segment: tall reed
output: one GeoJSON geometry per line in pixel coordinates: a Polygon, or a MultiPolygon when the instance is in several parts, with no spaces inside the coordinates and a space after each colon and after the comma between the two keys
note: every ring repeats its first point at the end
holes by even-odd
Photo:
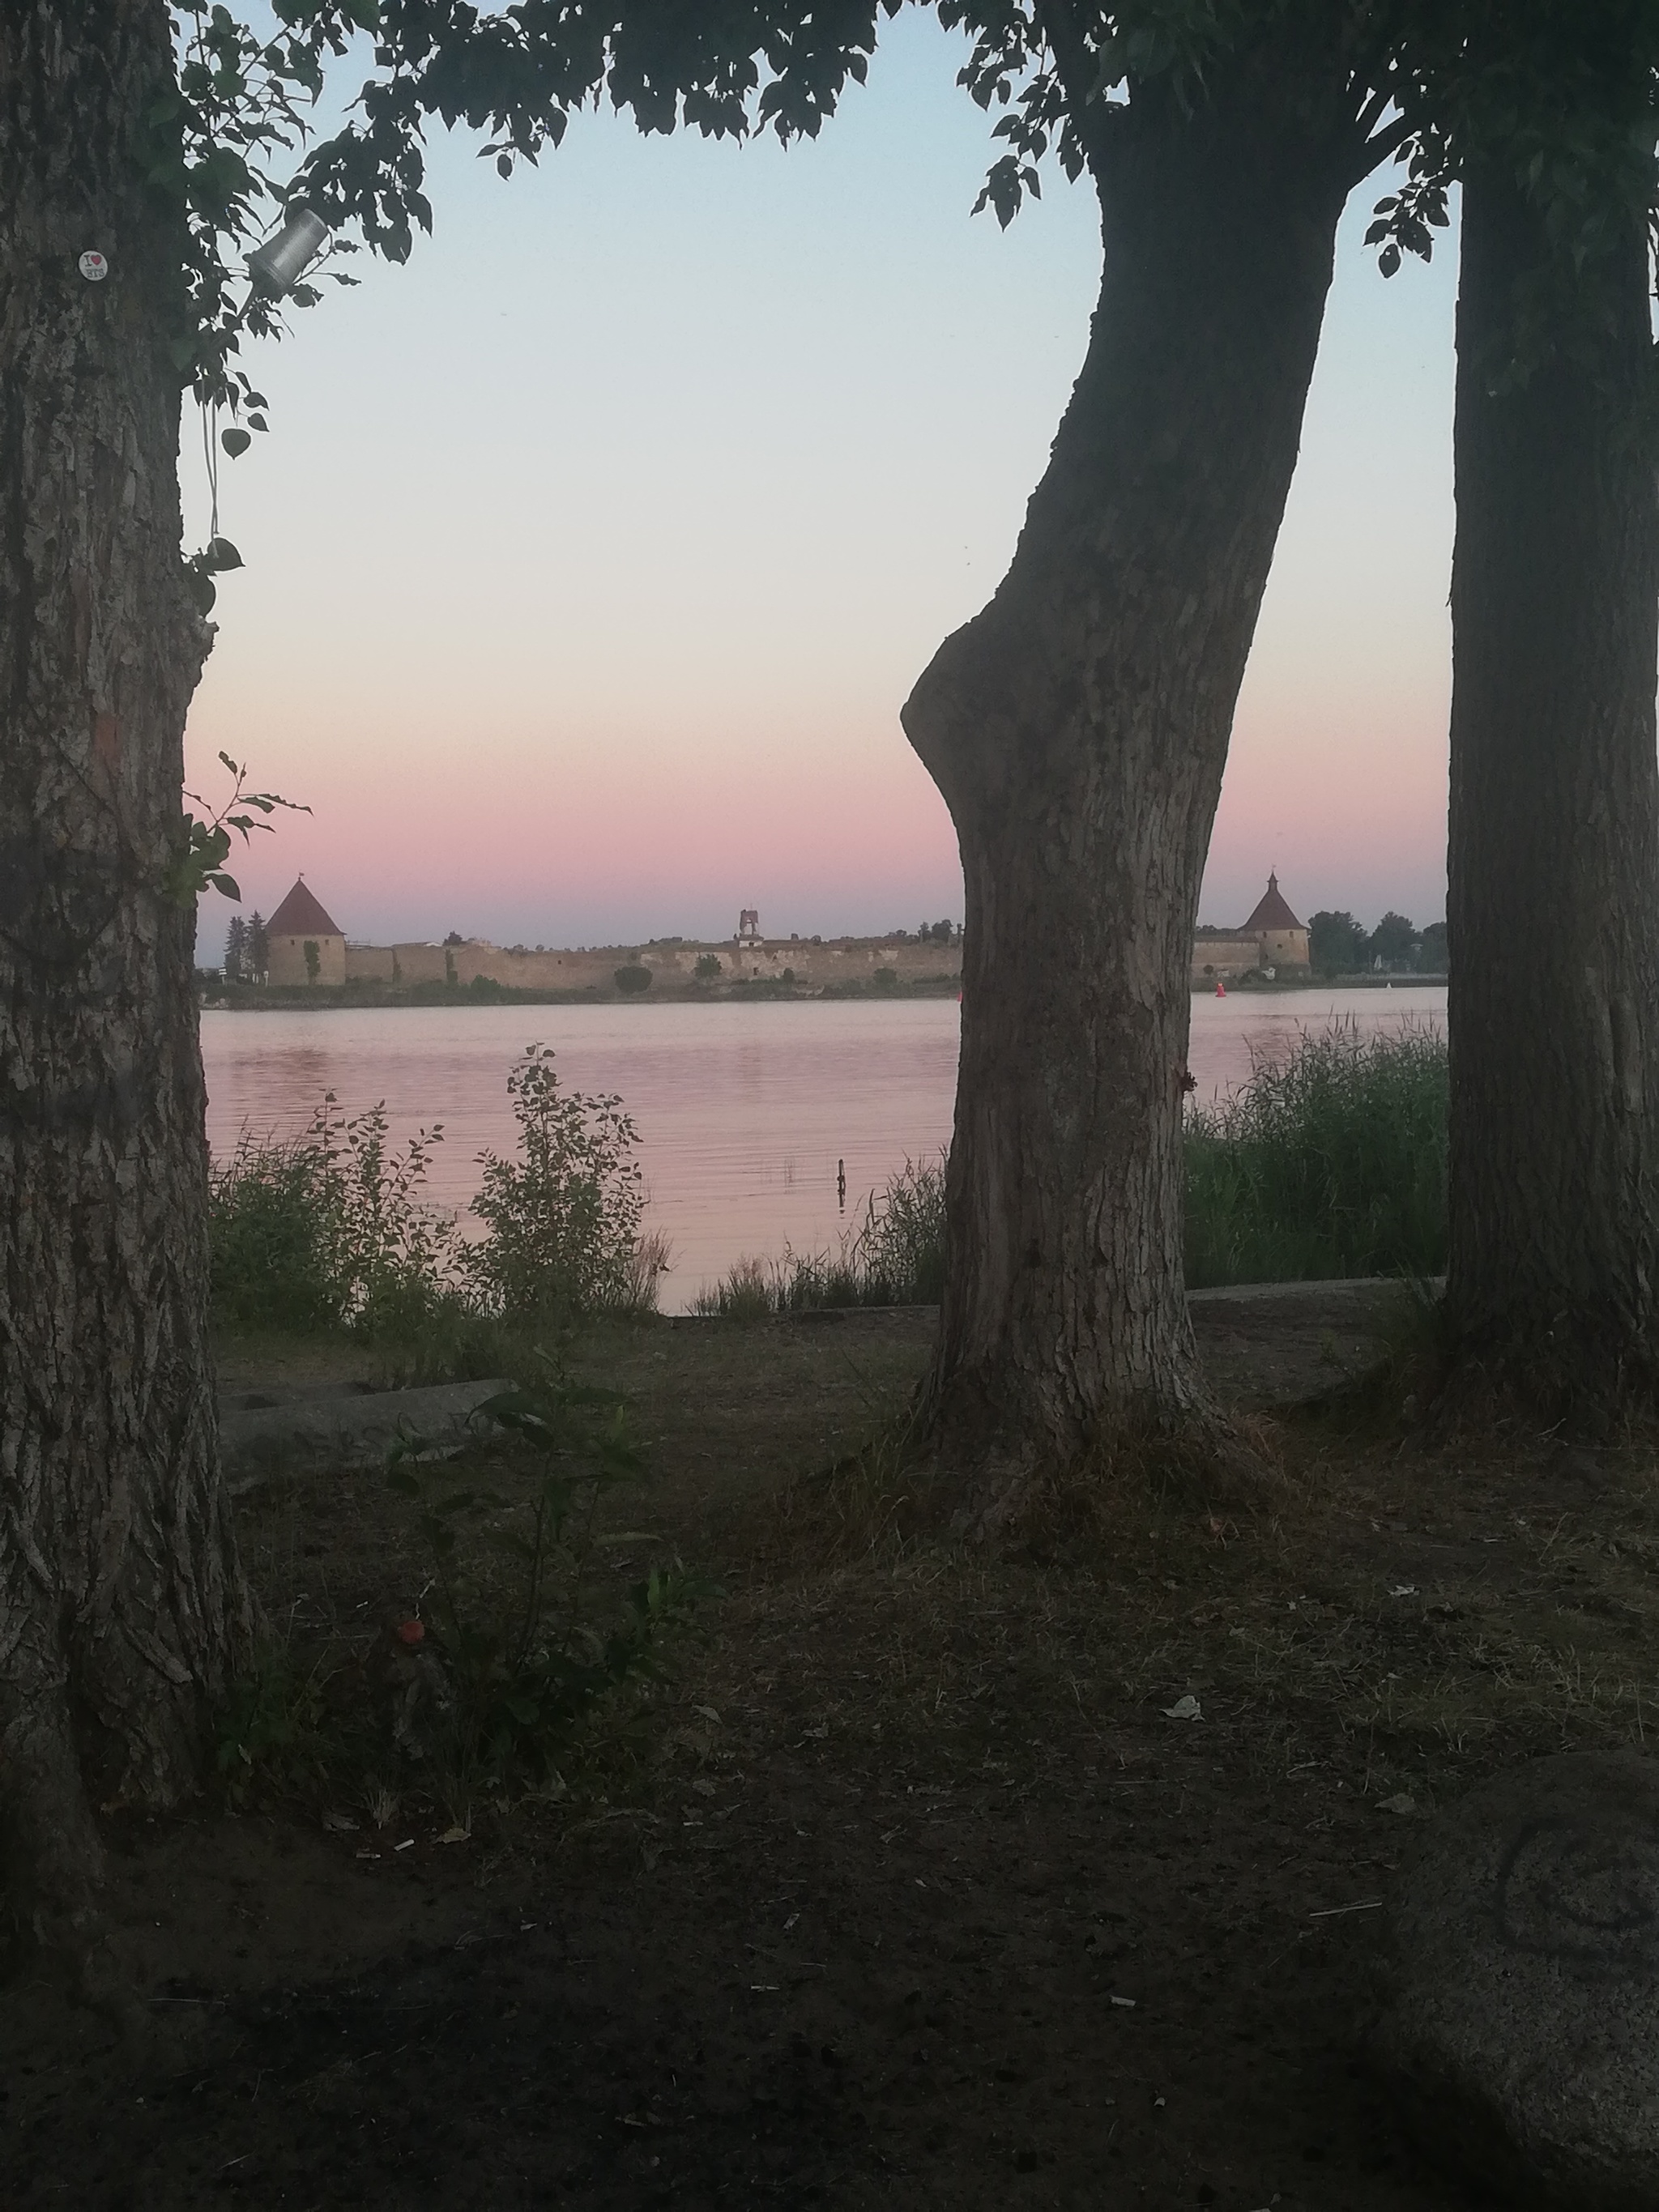
{"type": "Polygon", "coordinates": [[[811,1308],[937,1304],[943,1292],[945,1261],[944,1155],[935,1163],[906,1161],[879,1193],[871,1192],[861,1225],[843,1237],[836,1252],[800,1255],[787,1250],[781,1261],[744,1257],[714,1287],[697,1293],[692,1310],[730,1319],[751,1319],[811,1308]]]}
{"type": "Polygon", "coordinates": [[[1424,1029],[1364,1036],[1350,1023],[1300,1035],[1283,1059],[1255,1054],[1247,1081],[1214,1103],[1190,1109],[1185,1138],[1187,1277],[1189,1286],[1387,1274],[1433,1275],[1445,1266],[1448,1056],[1443,1039],[1424,1029]]]}
{"type": "MultiPolygon", "coordinates": [[[[1365,1036],[1350,1022],[1319,1032],[1300,1032],[1284,1057],[1255,1054],[1247,1081],[1212,1104],[1190,1107],[1185,1134],[1187,1280],[1190,1287],[1390,1274],[1433,1276],[1445,1266],[1447,1060],[1444,1040],[1424,1029],[1365,1036]]],[[[693,1302],[696,1312],[750,1320],[805,1308],[936,1302],[945,1278],[943,1161],[907,1167],[869,1201],[865,1224],[833,1254],[745,1259],[693,1302]]]]}

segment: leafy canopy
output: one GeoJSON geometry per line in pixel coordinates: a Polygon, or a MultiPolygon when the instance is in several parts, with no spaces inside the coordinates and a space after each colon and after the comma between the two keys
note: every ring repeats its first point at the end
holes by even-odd
{"type": "Polygon", "coordinates": [[[574,112],[605,99],[648,133],[687,127],[716,138],[815,137],[850,82],[864,82],[882,21],[907,4],[933,4],[941,22],[974,42],[958,81],[983,109],[1002,111],[992,133],[1001,143],[980,201],[1006,223],[1039,183],[1038,165],[1051,148],[1073,177],[1095,158],[1115,120],[1139,99],[1189,111],[1227,57],[1270,47],[1276,68],[1308,41],[1349,91],[1364,133],[1382,118],[1392,79],[1385,35],[1392,0],[1135,0],[1103,9],[1079,0],[517,0],[495,8],[462,0],[270,0],[277,28],[264,35],[217,0],[172,0],[180,58],[178,87],[150,114],[153,182],[173,199],[185,231],[188,323],[174,341],[179,368],[203,398],[242,417],[223,436],[233,455],[265,426],[264,403],[235,362],[243,338],[279,331],[283,302],[247,286],[244,257],[294,202],[313,208],[334,236],[316,280],[287,295],[300,307],[316,303],[320,281],[353,282],[339,262],[363,248],[400,261],[434,219],[426,192],[425,131],[432,120],[475,131],[503,176],[561,142],[574,112]],[[325,100],[344,121],[325,137],[314,127],[325,100]]]}
{"type": "MultiPolygon", "coordinates": [[[[561,142],[575,112],[605,100],[649,133],[686,127],[716,138],[815,137],[849,84],[864,82],[882,22],[906,5],[927,5],[972,42],[958,82],[988,114],[998,145],[978,204],[1009,222],[1054,153],[1068,175],[1103,170],[1136,118],[1171,122],[1192,112],[1222,84],[1294,107],[1346,145],[1356,180],[1392,152],[1406,162],[1401,186],[1380,201],[1370,237],[1389,276],[1407,252],[1428,258],[1452,182],[1473,161],[1501,161],[1547,206],[1565,266],[1598,253],[1619,208],[1659,206],[1655,158],[1659,0],[269,0],[276,27],[262,33],[218,0],[171,0],[179,54],[178,86],[151,112],[152,179],[183,218],[188,315],[173,343],[179,368],[203,400],[239,417],[222,437],[233,455],[266,426],[264,400],[236,362],[242,339],[278,331],[283,302],[247,285],[244,256],[294,202],[312,207],[334,234],[317,280],[352,281],[340,263],[363,248],[400,261],[433,219],[426,191],[425,131],[432,121],[472,131],[504,176],[561,142]],[[325,137],[314,127],[325,101],[344,121],[325,137]]],[[[315,281],[287,295],[302,307],[319,296],[315,281]]]]}

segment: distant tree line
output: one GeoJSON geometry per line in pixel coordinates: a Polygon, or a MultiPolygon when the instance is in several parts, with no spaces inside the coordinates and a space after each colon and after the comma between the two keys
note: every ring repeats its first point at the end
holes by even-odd
{"type": "Polygon", "coordinates": [[[268,976],[269,954],[266,924],[257,908],[246,921],[239,915],[232,917],[228,928],[222,971],[227,982],[263,983],[268,976]]]}
{"type": "Polygon", "coordinates": [[[1407,917],[1390,909],[1370,933],[1346,909],[1314,913],[1310,922],[1310,962],[1316,972],[1335,974],[1369,970],[1443,975],[1447,972],[1447,927],[1444,921],[1432,923],[1420,930],[1407,917]]]}

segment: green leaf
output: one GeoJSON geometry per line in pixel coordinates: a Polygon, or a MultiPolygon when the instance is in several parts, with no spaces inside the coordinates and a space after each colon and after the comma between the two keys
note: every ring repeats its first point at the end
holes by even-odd
{"type": "Polygon", "coordinates": [[[251,447],[252,439],[248,432],[239,427],[233,426],[226,428],[221,433],[221,444],[227,453],[234,459],[251,447]]]}

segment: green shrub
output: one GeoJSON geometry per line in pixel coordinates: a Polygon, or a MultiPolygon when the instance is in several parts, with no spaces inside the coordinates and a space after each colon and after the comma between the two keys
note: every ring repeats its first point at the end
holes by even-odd
{"type": "Polygon", "coordinates": [[[698,957],[694,967],[694,975],[696,980],[703,981],[711,981],[718,978],[723,972],[721,962],[718,957],[711,953],[705,953],[698,957]]]}
{"type": "Polygon", "coordinates": [[[238,1810],[256,1796],[287,1796],[312,1791],[326,1779],[340,1748],[326,1703],[331,1670],[321,1656],[302,1664],[286,1640],[265,1639],[256,1649],[248,1671],[229,1685],[216,1730],[216,1766],[220,1785],[230,1807],[238,1810]]]}
{"type": "Polygon", "coordinates": [[[405,1328],[441,1301],[457,1241],[453,1220],[431,1212],[421,1200],[431,1146],[441,1139],[441,1127],[420,1131],[400,1152],[389,1149],[384,1103],[348,1119],[330,1091],[303,1135],[288,1143],[256,1143],[245,1128],[228,1162],[210,1175],[210,1227],[213,1313],[217,1325],[234,1332],[276,1328],[301,1333],[348,1325],[371,1334],[405,1328]]]}
{"type": "Polygon", "coordinates": [[[1187,1272],[1189,1286],[1398,1273],[1430,1277],[1444,1268],[1446,1243],[1447,1054],[1443,1040],[1423,1030],[1364,1038],[1349,1024],[1303,1035],[1283,1060],[1256,1058],[1248,1081],[1214,1105],[1191,1109],[1186,1129],[1187,1272]]]}
{"type": "Polygon", "coordinates": [[[889,994],[895,992],[898,988],[899,978],[896,969],[888,967],[878,967],[872,972],[872,981],[873,988],[879,993],[889,994]]]}
{"type": "Polygon", "coordinates": [[[638,1133],[617,1095],[589,1096],[561,1091],[551,1049],[533,1044],[509,1075],[507,1085],[519,1131],[519,1157],[509,1161],[489,1151],[481,1155],[482,1186],[471,1210],[487,1227],[484,1239],[460,1253],[459,1264],[473,1291],[490,1310],[507,1314],[579,1315],[604,1310],[635,1310],[655,1303],[655,1267],[648,1264],[653,1249],[659,1264],[666,1254],[640,1237],[644,1197],[635,1149],[638,1133]]]}
{"type": "Polygon", "coordinates": [[[700,1601],[720,1593],[678,1565],[655,1566],[616,1604],[592,1603],[592,1561],[606,1540],[597,1524],[605,1495],[645,1471],[628,1431],[626,1400],[614,1392],[573,1384],[544,1354],[541,1380],[488,1399],[473,1413],[527,1446],[541,1464],[530,1498],[517,1504],[483,1489],[441,1491],[405,1463],[419,1440],[392,1454],[387,1480],[414,1503],[431,1562],[431,1637],[421,1639],[432,1662],[399,1718],[405,1746],[428,1761],[431,1778],[453,1820],[465,1822],[480,1789],[502,1796],[547,1785],[578,1727],[596,1706],[627,1687],[661,1675],[665,1637],[686,1626],[700,1601]],[[492,1573],[465,1569],[456,1527],[477,1522],[498,1566],[492,1573]]]}
{"type": "MultiPolygon", "coordinates": [[[[562,1793],[558,1762],[579,1752],[584,1724],[664,1675],[671,1647],[718,1589],[672,1561],[659,1561],[625,1590],[599,1568],[617,1545],[648,1540],[601,1526],[606,1494],[645,1472],[628,1431],[626,1401],[615,1393],[573,1384],[544,1354],[536,1381],[485,1401],[473,1418],[501,1432],[491,1455],[504,1474],[527,1454],[534,1468],[528,1495],[448,1486],[411,1465],[425,1448],[418,1437],[404,1439],[388,1456],[387,1481],[411,1502],[429,1565],[419,1597],[404,1608],[379,1660],[337,1626],[302,1653],[289,1635],[263,1639],[216,1714],[216,1763],[221,1788],[232,1808],[274,1799],[347,1797],[382,1824],[406,1798],[433,1803],[465,1825],[481,1790],[502,1805],[527,1792],[562,1793]]],[[[356,1821],[337,1812],[329,1824],[349,1829],[356,1821]]]]}
{"type": "Polygon", "coordinates": [[[524,1325],[594,1313],[652,1310],[670,1248],[660,1232],[641,1232],[643,1197],[633,1152],[637,1134],[617,1097],[561,1093],[549,1053],[533,1047],[508,1078],[520,1139],[516,1160],[482,1154],[483,1186],[472,1208],[486,1226],[479,1243],[464,1244],[453,1218],[429,1211],[420,1195],[440,1127],[420,1131],[400,1152],[389,1148],[383,1104],[349,1120],[329,1092],[304,1135],[286,1143],[256,1143],[245,1129],[230,1159],[210,1173],[210,1222],[214,1322],[233,1334],[270,1329],[304,1334],[348,1328],[380,1344],[400,1382],[501,1374],[522,1352],[524,1325]]]}
{"type": "Polygon", "coordinates": [[[341,1321],[345,1294],[335,1272],[325,1208],[319,1201],[318,1161],[303,1144],[257,1144],[245,1127],[229,1160],[210,1172],[209,1211],[212,1312],[216,1325],[238,1334],[271,1328],[302,1333],[333,1327],[341,1321]]]}
{"type": "Polygon", "coordinates": [[[643,964],[633,963],[617,968],[613,974],[617,988],[625,994],[639,994],[649,990],[653,980],[652,970],[643,964]]]}

